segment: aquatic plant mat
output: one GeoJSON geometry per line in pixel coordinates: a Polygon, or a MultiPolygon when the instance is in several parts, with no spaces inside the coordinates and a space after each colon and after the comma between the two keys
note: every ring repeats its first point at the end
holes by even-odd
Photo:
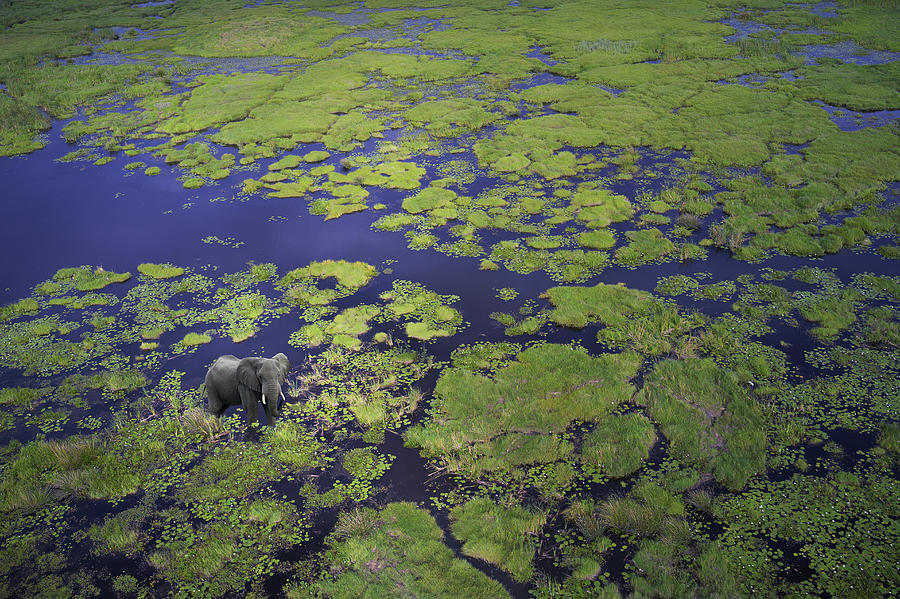
{"type": "Polygon", "coordinates": [[[900,586],[900,61],[900,12],[894,2],[676,1],[328,2],[164,1],[142,2],[7,2],[0,5],[0,174],[3,185],[0,288],[0,597],[245,598],[467,597],[893,597],[900,586]],[[219,355],[270,356],[282,352],[291,362],[278,424],[245,426],[244,406],[233,406],[219,420],[207,413],[204,375],[219,355]]]}

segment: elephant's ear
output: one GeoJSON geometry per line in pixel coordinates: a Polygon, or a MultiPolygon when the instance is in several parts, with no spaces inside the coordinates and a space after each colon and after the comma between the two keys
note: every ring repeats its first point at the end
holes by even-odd
{"type": "Polygon", "coordinates": [[[240,384],[254,391],[261,391],[261,385],[258,377],[256,373],[256,368],[255,361],[251,358],[244,358],[239,362],[237,370],[237,379],[240,384]]]}
{"type": "Polygon", "coordinates": [[[282,377],[286,377],[287,374],[290,370],[290,363],[287,357],[284,353],[279,353],[272,357],[279,365],[282,372],[282,377]]]}

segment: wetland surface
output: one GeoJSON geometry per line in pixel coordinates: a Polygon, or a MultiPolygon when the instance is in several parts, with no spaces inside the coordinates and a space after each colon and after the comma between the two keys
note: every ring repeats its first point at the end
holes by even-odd
{"type": "Polygon", "coordinates": [[[9,2],[0,6],[0,251],[0,597],[745,597],[891,597],[900,586],[900,245],[900,36],[900,8],[890,0],[801,3],[766,0],[699,2],[324,2],[168,1],[9,2]],[[218,355],[273,356],[283,351],[291,362],[279,424],[246,428],[240,405],[217,420],[207,413],[203,377],[218,355]]]}

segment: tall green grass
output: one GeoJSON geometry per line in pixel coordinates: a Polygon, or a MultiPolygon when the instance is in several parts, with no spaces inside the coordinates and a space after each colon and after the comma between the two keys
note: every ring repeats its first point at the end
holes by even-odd
{"type": "Polygon", "coordinates": [[[533,560],[537,544],[536,538],[546,521],[546,515],[542,513],[535,513],[517,506],[507,507],[498,506],[488,499],[477,498],[451,510],[452,528],[454,535],[463,542],[462,550],[464,554],[489,562],[512,574],[513,578],[521,583],[529,579],[534,575],[533,560]]]}

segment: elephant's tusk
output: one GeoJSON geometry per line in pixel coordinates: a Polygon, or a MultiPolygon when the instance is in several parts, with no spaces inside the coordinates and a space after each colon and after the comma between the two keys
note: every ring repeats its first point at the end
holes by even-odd
{"type": "Polygon", "coordinates": [[[284,397],[283,391],[280,391],[281,402],[283,403],[286,402],[285,395],[284,397]]]}
{"type": "Polygon", "coordinates": [[[265,406],[266,404],[266,397],[264,393],[262,395],[262,402],[265,406]]]}

